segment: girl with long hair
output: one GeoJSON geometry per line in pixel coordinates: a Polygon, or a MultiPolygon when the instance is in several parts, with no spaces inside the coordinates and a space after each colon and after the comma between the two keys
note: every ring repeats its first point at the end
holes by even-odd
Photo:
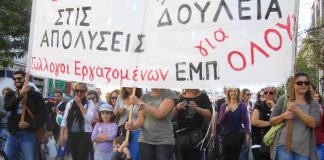
{"type": "MultiPolygon", "coordinates": [[[[130,97],[132,93],[133,88],[127,87],[123,87],[120,94],[117,98],[116,105],[114,109],[114,114],[115,112],[116,117],[119,117],[118,121],[118,136],[125,136],[126,132],[124,124],[125,124],[128,119],[130,108],[131,103],[130,102],[130,97]]],[[[138,144],[138,139],[140,135],[141,129],[139,128],[136,130],[132,130],[130,133],[129,146],[129,150],[131,154],[132,159],[135,160],[141,160],[140,156],[138,144]]],[[[136,121],[138,116],[139,108],[139,106],[135,104],[133,107],[133,113],[132,117],[133,117],[132,121],[136,121]]],[[[135,96],[139,99],[142,95],[142,89],[138,88],[137,87],[135,91],[135,96]]]]}
{"type": "Polygon", "coordinates": [[[297,72],[292,79],[296,82],[293,84],[294,94],[288,96],[294,96],[295,100],[292,102],[288,101],[286,111],[282,113],[282,109],[284,105],[285,100],[287,97],[283,96],[279,99],[274,108],[271,115],[270,121],[273,126],[277,125],[282,122],[286,123],[289,119],[292,121],[292,134],[291,141],[292,139],[291,150],[289,153],[286,151],[287,133],[287,125],[284,125],[277,133],[271,152],[271,158],[281,160],[298,160],[303,159],[312,160],[317,159],[316,148],[315,129],[318,125],[320,121],[320,107],[318,102],[314,101],[310,89],[310,82],[309,78],[307,74],[303,72],[297,72]]]}

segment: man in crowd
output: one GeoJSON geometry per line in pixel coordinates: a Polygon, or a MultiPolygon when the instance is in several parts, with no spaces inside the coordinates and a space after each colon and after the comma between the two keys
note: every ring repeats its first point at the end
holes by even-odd
{"type": "Polygon", "coordinates": [[[62,115],[62,117],[65,110],[66,104],[65,100],[64,102],[63,92],[59,91],[55,91],[55,103],[51,108],[50,115],[49,113],[50,118],[51,130],[54,137],[55,141],[57,141],[59,136],[60,130],[60,123],[59,125],[56,121],[57,115],[62,115]]]}
{"type": "Polygon", "coordinates": [[[16,91],[10,91],[6,94],[5,99],[4,107],[6,111],[12,111],[8,119],[8,126],[7,126],[9,133],[5,146],[5,152],[9,159],[15,159],[19,152],[21,152],[25,160],[36,160],[36,153],[38,145],[36,131],[46,122],[48,114],[41,93],[37,92],[33,88],[28,86],[28,83],[24,83],[25,81],[25,72],[21,71],[15,71],[13,77],[14,84],[16,88],[16,91]],[[22,113],[23,99],[26,95],[27,97],[25,117],[24,120],[21,120],[22,113]]]}
{"type": "Polygon", "coordinates": [[[96,88],[95,91],[96,91],[99,98],[98,102],[101,104],[105,103],[109,103],[107,102],[101,98],[102,93],[100,88],[96,88]]]}

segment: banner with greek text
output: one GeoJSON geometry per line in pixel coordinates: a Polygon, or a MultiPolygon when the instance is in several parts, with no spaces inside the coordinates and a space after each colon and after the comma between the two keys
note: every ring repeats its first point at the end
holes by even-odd
{"type": "Polygon", "coordinates": [[[88,83],[115,86],[121,86],[153,88],[209,88],[233,85],[246,85],[277,84],[285,81],[288,76],[292,73],[294,62],[295,44],[295,33],[298,1],[294,0],[233,0],[229,1],[221,0],[208,1],[204,0],[179,0],[175,1],[169,0],[71,0],[67,1],[59,0],[34,0],[29,48],[29,60],[28,67],[32,75],[70,81],[80,81],[88,83]]]}

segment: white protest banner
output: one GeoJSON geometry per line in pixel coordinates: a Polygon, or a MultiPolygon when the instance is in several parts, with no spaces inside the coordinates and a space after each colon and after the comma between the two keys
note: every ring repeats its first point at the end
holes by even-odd
{"type": "Polygon", "coordinates": [[[194,1],[184,0],[171,1],[165,0],[130,0],[98,0],[94,1],[88,0],[34,0],[33,19],[30,40],[30,71],[34,75],[72,81],[81,81],[95,84],[119,86],[131,86],[154,88],[209,88],[230,85],[236,85],[273,84],[283,82],[292,73],[294,61],[294,39],[298,1],[294,0],[233,0],[229,1],[221,0],[214,1],[198,0],[194,1]]]}

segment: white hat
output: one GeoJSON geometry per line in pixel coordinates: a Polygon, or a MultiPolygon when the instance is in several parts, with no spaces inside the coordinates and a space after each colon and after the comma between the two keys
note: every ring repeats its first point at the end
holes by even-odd
{"type": "Polygon", "coordinates": [[[113,112],[113,110],[112,106],[106,103],[105,103],[101,105],[99,111],[108,111],[113,112]]]}

